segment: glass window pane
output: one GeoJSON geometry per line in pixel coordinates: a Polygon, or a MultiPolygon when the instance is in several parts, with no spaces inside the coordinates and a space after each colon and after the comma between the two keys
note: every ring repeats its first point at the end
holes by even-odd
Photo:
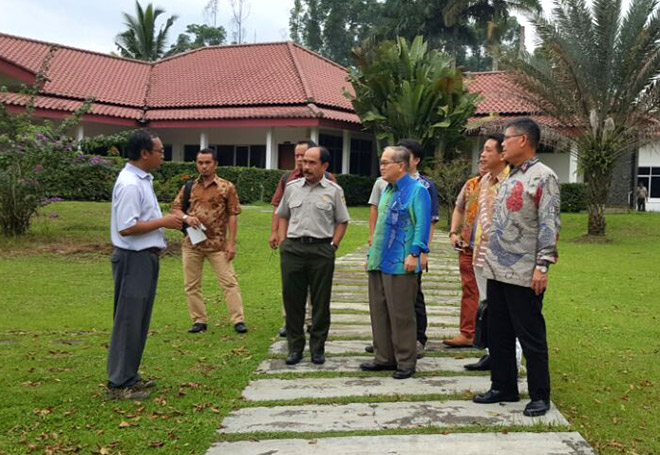
{"type": "Polygon", "coordinates": [[[367,176],[371,175],[372,149],[372,141],[360,139],[351,139],[351,146],[350,173],[353,174],[367,176]]]}
{"type": "Polygon", "coordinates": [[[197,153],[200,149],[199,145],[194,144],[196,145],[185,145],[184,148],[184,161],[195,161],[197,153]]]}
{"type": "Polygon", "coordinates": [[[249,147],[247,146],[237,146],[236,149],[236,160],[235,165],[238,166],[248,166],[249,151],[249,147]]]}
{"type": "Polygon", "coordinates": [[[164,160],[167,161],[172,161],[172,146],[170,145],[164,145],[164,160]]]}
{"type": "Polygon", "coordinates": [[[638,170],[638,175],[650,175],[650,167],[639,167],[638,170]]]}
{"type": "Polygon", "coordinates": [[[232,166],[234,158],[234,145],[220,145],[215,149],[217,150],[218,164],[221,166],[232,166]]]}
{"type": "Polygon", "coordinates": [[[266,146],[264,145],[250,145],[250,157],[249,166],[253,167],[262,168],[266,168],[265,164],[266,146]]]}
{"type": "Polygon", "coordinates": [[[660,167],[652,167],[651,170],[651,175],[656,176],[660,176],[660,167]]]}
{"type": "Polygon", "coordinates": [[[660,177],[655,177],[655,176],[651,178],[651,184],[650,193],[649,197],[654,198],[660,198],[660,177]]]}
{"type": "Polygon", "coordinates": [[[330,153],[331,157],[331,161],[328,170],[334,174],[341,173],[342,165],[342,154],[343,138],[339,136],[334,136],[325,134],[321,134],[319,138],[319,144],[327,148],[330,153]]]}

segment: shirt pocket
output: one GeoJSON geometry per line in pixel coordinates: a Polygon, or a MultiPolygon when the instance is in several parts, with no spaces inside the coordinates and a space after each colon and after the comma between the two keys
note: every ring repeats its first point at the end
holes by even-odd
{"type": "Polygon", "coordinates": [[[334,205],[330,202],[319,201],[315,203],[315,207],[320,215],[321,219],[330,225],[334,224],[334,205]]]}
{"type": "Polygon", "coordinates": [[[288,207],[290,214],[290,220],[297,222],[300,220],[302,211],[303,201],[302,199],[293,199],[288,202],[288,207]]]}

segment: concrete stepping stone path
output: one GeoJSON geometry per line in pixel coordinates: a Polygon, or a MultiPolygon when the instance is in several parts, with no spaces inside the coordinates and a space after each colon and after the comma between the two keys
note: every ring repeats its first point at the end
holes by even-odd
{"type": "MultiPolygon", "coordinates": [[[[289,366],[284,361],[287,351],[286,340],[277,338],[269,349],[270,358],[261,363],[242,394],[247,406],[234,411],[224,419],[218,435],[233,440],[216,443],[207,451],[207,455],[303,455],[374,455],[389,454],[414,455],[597,455],[578,432],[569,432],[569,424],[554,405],[544,417],[527,418],[521,413],[528,400],[523,396],[520,402],[477,406],[470,400],[472,394],[490,389],[490,377],[486,372],[465,373],[464,366],[477,360],[484,352],[471,348],[452,349],[443,345],[440,340],[456,335],[460,310],[460,279],[457,260],[445,233],[437,232],[429,262],[430,273],[425,273],[423,283],[429,323],[426,356],[418,361],[416,376],[406,380],[392,379],[391,372],[367,373],[359,371],[359,364],[374,358],[363,349],[371,343],[367,280],[363,267],[366,249],[362,248],[337,260],[333,284],[331,329],[326,347],[326,362],[322,365],[312,365],[308,351],[300,364],[289,366]],[[341,433],[354,431],[373,432],[372,436],[341,436],[341,433]],[[403,430],[432,434],[391,435],[386,432],[403,430]],[[321,398],[325,404],[314,404],[321,398]],[[406,398],[421,401],[400,401],[406,398]],[[291,436],[298,432],[303,438],[291,436]]],[[[526,379],[518,381],[521,394],[527,393],[526,379]]]]}

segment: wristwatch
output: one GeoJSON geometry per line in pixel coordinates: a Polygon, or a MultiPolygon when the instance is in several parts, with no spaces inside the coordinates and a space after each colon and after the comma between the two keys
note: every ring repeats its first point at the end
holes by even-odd
{"type": "Polygon", "coordinates": [[[410,253],[412,257],[417,258],[419,257],[419,254],[414,253],[410,253]]]}
{"type": "Polygon", "coordinates": [[[330,243],[330,247],[331,245],[336,251],[338,248],[340,246],[331,241],[330,243]]]}
{"type": "Polygon", "coordinates": [[[535,268],[537,270],[543,274],[547,274],[549,269],[547,265],[536,265],[535,268]]]}
{"type": "Polygon", "coordinates": [[[188,217],[188,215],[186,214],[184,214],[182,218],[184,222],[188,217]]]}

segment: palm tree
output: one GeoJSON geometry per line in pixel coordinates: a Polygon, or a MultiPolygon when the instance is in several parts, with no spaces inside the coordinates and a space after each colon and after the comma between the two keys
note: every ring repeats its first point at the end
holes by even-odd
{"type": "Polygon", "coordinates": [[[632,0],[626,13],[622,11],[621,0],[594,0],[591,6],[584,0],[556,0],[551,17],[534,16],[531,21],[541,42],[540,48],[535,56],[525,55],[521,58],[513,59],[515,81],[530,95],[524,97],[541,111],[553,116],[572,133],[566,138],[571,142],[587,184],[588,235],[604,236],[606,231],[605,209],[614,166],[618,158],[636,150],[647,138],[660,104],[660,84],[657,78],[660,73],[660,16],[658,12],[658,0],[632,0]]]}
{"type": "Polygon", "coordinates": [[[156,35],[156,21],[159,15],[164,14],[164,10],[158,8],[154,9],[152,4],[148,4],[145,10],[137,0],[136,1],[136,17],[126,13],[122,13],[124,17],[127,30],[117,36],[115,43],[123,57],[133,58],[139,60],[154,61],[162,57],[164,53],[167,40],[167,34],[169,29],[178,17],[174,15],[168,18],[164,26],[161,26],[156,35]]]}

